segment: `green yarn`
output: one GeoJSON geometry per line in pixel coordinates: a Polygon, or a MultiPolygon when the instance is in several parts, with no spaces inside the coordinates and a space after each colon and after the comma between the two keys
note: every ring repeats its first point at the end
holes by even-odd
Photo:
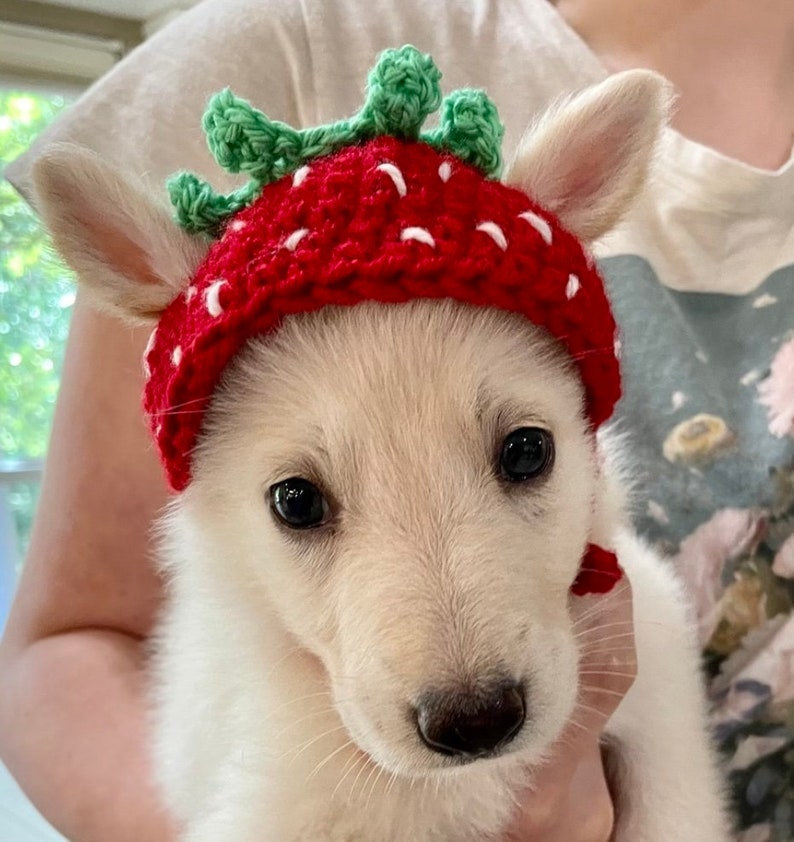
{"type": "Polygon", "coordinates": [[[210,150],[218,163],[230,173],[245,172],[258,181],[266,181],[279,165],[286,166],[299,159],[301,152],[301,141],[300,132],[286,124],[268,119],[264,114],[251,106],[246,100],[236,97],[228,88],[211,98],[203,119],[203,126],[210,150]]]}
{"type": "Polygon", "coordinates": [[[500,174],[502,162],[501,147],[504,134],[504,128],[494,104],[482,90],[458,89],[444,99],[439,128],[422,135],[420,139],[437,148],[449,151],[462,160],[481,170],[488,176],[494,178],[500,174]]]}
{"type": "Polygon", "coordinates": [[[430,56],[422,54],[412,46],[405,46],[400,49],[384,51],[368,76],[367,95],[365,105],[354,119],[369,137],[388,135],[406,139],[416,139],[425,119],[439,108],[441,101],[440,79],[441,74],[430,56]]]}
{"type": "Polygon", "coordinates": [[[441,150],[448,151],[492,177],[499,176],[503,128],[494,105],[482,91],[457,90],[441,101],[440,73],[431,57],[410,46],[384,51],[369,75],[365,103],[353,118],[322,126],[300,130],[270,118],[226,88],[211,98],[202,123],[213,158],[229,173],[245,173],[251,179],[246,185],[227,195],[216,193],[208,183],[189,173],[179,173],[169,179],[168,190],[179,224],[190,232],[218,234],[225,220],[256,200],[263,187],[314,159],[382,135],[426,142],[441,150]],[[420,135],[425,119],[442,107],[439,128],[420,135]]]}
{"type": "Polygon", "coordinates": [[[225,195],[216,193],[212,187],[192,173],[179,172],[167,180],[167,189],[174,209],[177,222],[190,233],[206,233],[216,236],[227,219],[253,202],[261,192],[261,184],[253,180],[237,190],[225,195]]]}

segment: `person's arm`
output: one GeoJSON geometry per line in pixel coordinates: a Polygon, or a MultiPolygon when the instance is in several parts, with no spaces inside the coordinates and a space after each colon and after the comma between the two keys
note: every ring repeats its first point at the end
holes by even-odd
{"type": "Polygon", "coordinates": [[[76,842],[167,842],[175,835],[155,796],[149,762],[150,737],[147,722],[145,648],[160,598],[160,583],[152,565],[150,525],[165,500],[165,483],[140,412],[141,358],[147,335],[86,309],[78,295],[38,511],[28,557],[0,651],[0,755],[32,799],[59,830],[76,842]]]}

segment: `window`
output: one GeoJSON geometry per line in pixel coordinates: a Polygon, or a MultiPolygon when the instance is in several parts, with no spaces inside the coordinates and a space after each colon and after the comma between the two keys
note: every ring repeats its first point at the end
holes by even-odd
{"type": "MultiPolygon", "coordinates": [[[[195,0],[138,0],[128,3],[112,0],[6,0],[0,7],[0,633],[5,623],[32,522],[57,391],[74,295],[73,279],[55,255],[34,213],[2,177],[2,167],[23,152],[40,132],[84,89],[151,33],[170,20],[195,0]]],[[[67,841],[49,827],[28,801],[0,762],[0,840],[67,841]]]]}
{"type": "MultiPolygon", "coordinates": [[[[26,546],[36,502],[42,461],[46,451],[74,293],[74,279],[56,257],[38,219],[7,181],[0,182],[0,628],[5,618],[18,571],[26,546]]],[[[0,88],[0,167],[17,158],[70,101],[68,95],[16,88],[0,88]]]]}

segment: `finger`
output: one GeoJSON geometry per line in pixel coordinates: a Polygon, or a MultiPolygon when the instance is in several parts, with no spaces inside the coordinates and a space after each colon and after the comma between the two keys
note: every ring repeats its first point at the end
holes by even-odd
{"type": "Polygon", "coordinates": [[[523,797],[521,810],[505,839],[511,842],[608,842],[614,824],[614,809],[602,766],[601,752],[594,740],[588,748],[576,752],[576,762],[572,768],[555,760],[540,771],[531,789],[523,797]]]}
{"type": "Polygon", "coordinates": [[[597,749],[587,753],[577,768],[570,785],[566,813],[568,823],[567,834],[550,838],[548,842],[607,842],[612,839],[615,814],[613,801],[605,776],[601,751],[597,749]]]}
{"type": "Polygon", "coordinates": [[[625,575],[610,593],[599,595],[571,596],[571,611],[579,652],[579,691],[572,717],[550,753],[550,759],[535,772],[532,789],[523,795],[521,808],[506,839],[520,842],[609,842],[614,820],[614,809],[604,773],[599,741],[605,724],[633,683],[637,668],[634,643],[632,594],[629,580],[625,575]]]}
{"type": "Polygon", "coordinates": [[[634,682],[637,670],[636,650],[634,643],[632,590],[628,579],[625,575],[612,591],[605,595],[573,597],[571,606],[580,653],[579,669],[580,687],[571,727],[566,736],[572,740],[582,739],[581,733],[577,736],[572,732],[578,729],[599,735],[606,723],[634,682]]]}

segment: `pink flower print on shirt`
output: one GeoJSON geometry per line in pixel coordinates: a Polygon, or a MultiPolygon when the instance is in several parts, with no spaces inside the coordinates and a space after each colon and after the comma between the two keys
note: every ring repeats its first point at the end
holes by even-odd
{"type": "Polygon", "coordinates": [[[739,649],[723,662],[720,674],[713,683],[711,689],[713,694],[717,695],[726,688],[730,688],[728,695],[716,708],[717,722],[734,717],[742,708],[740,688],[752,686],[767,687],[772,704],[776,706],[794,699],[794,615],[778,614],[763,625],[746,636],[739,649]]]}
{"type": "Polygon", "coordinates": [[[758,385],[759,400],[768,410],[769,431],[776,437],[781,438],[787,435],[794,436],[794,336],[781,346],[772,362],[770,375],[758,385]]]}
{"type": "Polygon", "coordinates": [[[752,510],[725,509],[716,512],[710,519],[682,541],[679,551],[673,560],[677,571],[684,581],[686,590],[694,602],[698,622],[699,640],[703,646],[709,641],[721,617],[722,611],[719,604],[725,590],[722,580],[723,570],[727,562],[749,551],[761,539],[767,523],[760,512],[752,510]]]}
{"type": "Polygon", "coordinates": [[[776,553],[772,567],[772,571],[777,575],[784,578],[794,578],[794,533],[791,533],[776,553]]]}

